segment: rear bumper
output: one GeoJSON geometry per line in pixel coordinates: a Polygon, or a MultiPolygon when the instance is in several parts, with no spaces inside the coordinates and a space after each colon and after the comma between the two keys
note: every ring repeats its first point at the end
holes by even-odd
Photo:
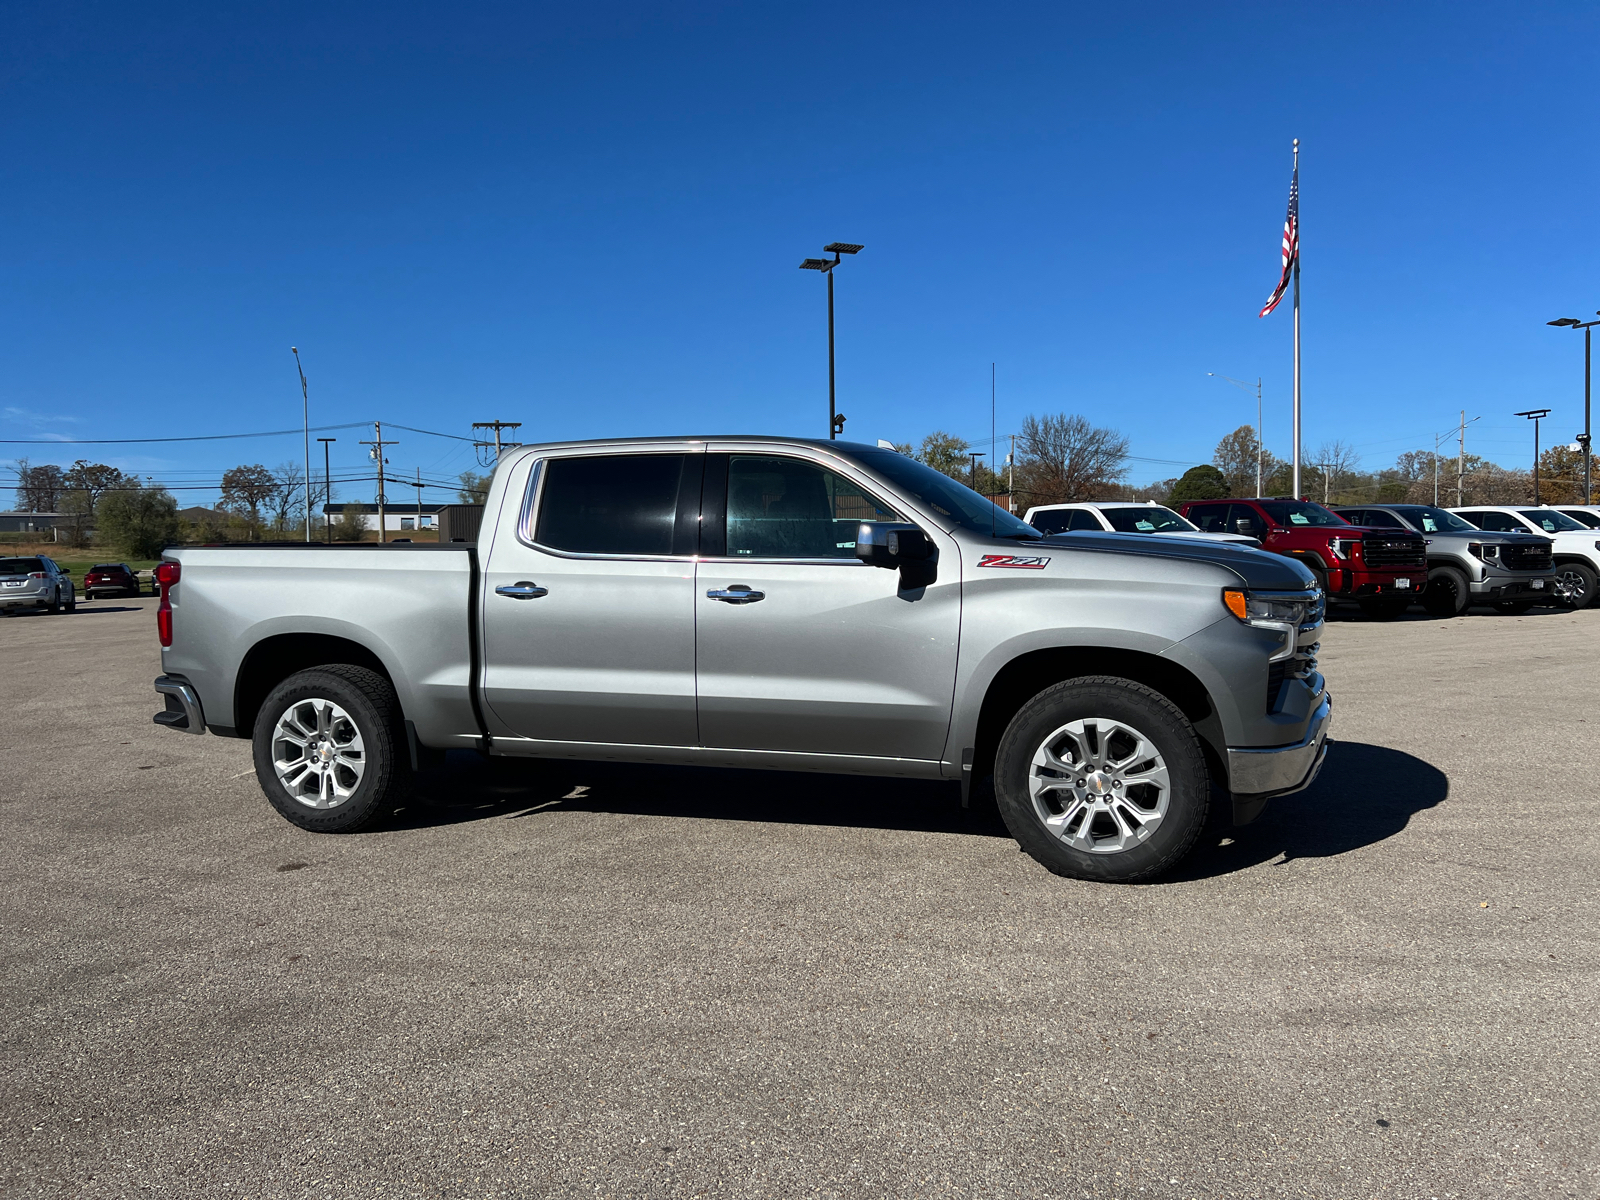
{"type": "Polygon", "coordinates": [[[1325,694],[1311,717],[1304,738],[1299,742],[1284,746],[1260,748],[1231,748],[1227,749],[1230,789],[1235,795],[1235,822],[1242,824],[1254,819],[1267,799],[1297,792],[1309,786],[1315,779],[1326,757],[1332,716],[1331,696],[1325,694]]]}
{"type": "Polygon", "coordinates": [[[166,698],[166,708],[153,716],[153,723],[195,734],[205,734],[206,728],[203,711],[198,695],[188,681],[179,676],[161,675],[154,683],[155,690],[166,698]]]}
{"type": "Polygon", "coordinates": [[[48,589],[36,591],[9,591],[0,593],[0,608],[37,607],[48,603],[50,596],[48,589]]]}

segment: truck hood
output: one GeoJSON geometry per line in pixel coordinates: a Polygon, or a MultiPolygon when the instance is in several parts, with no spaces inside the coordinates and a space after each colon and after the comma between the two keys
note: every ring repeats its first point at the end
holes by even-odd
{"type": "Polygon", "coordinates": [[[1317,585],[1310,571],[1295,559],[1245,546],[1203,540],[1150,535],[1084,531],[1050,535],[1035,543],[1009,543],[1013,547],[1033,545],[1068,548],[1076,550],[1203,562],[1221,566],[1236,573],[1247,588],[1260,590],[1305,590],[1317,585]]]}

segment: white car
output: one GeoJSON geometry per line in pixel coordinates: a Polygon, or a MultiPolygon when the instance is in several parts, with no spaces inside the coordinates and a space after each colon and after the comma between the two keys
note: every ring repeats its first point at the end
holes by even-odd
{"type": "Polygon", "coordinates": [[[1583,608],[1593,600],[1600,586],[1600,532],[1550,506],[1508,505],[1504,506],[1470,506],[1450,509],[1472,524],[1486,531],[1532,533],[1552,539],[1557,593],[1575,608],[1583,608]]]}
{"type": "Polygon", "coordinates": [[[1173,510],[1152,502],[1081,502],[1038,506],[1028,509],[1024,521],[1045,533],[1058,533],[1070,531],[1105,531],[1154,534],[1259,547],[1260,540],[1246,535],[1203,531],[1173,510]]]}
{"type": "Polygon", "coordinates": [[[1600,529],[1600,505],[1573,505],[1562,504],[1548,506],[1592,529],[1600,529]]]}

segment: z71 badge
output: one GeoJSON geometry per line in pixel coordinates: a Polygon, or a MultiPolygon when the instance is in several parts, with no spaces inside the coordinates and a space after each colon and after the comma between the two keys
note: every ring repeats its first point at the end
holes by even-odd
{"type": "Polygon", "coordinates": [[[1049,556],[1033,557],[993,554],[985,554],[976,565],[980,568],[1043,569],[1050,561],[1049,556]]]}

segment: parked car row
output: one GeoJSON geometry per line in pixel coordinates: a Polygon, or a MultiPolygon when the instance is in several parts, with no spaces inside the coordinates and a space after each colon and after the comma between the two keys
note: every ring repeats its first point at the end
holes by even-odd
{"type": "MultiPolygon", "coordinates": [[[[7,616],[23,609],[42,609],[51,613],[73,613],[79,597],[70,570],[47,556],[0,557],[0,612],[7,616]]],[[[137,571],[126,563],[94,564],[85,574],[83,584],[83,599],[91,600],[110,595],[127,597],[142,595],[142,587],[137,571]]]]}
{"type": "Polygon", "coordinates": [[[1141,533],[1251,545],[1299,560],[1310,569],[1330,601],[1349,601],[1375,616],[1396,616],[1415,602],[1435,616],[1454,616],[1477,604],[1515,615],[1541,602],[1583,607],[1594,601],[1600,581],[1600,506],[1467,506],[1451,510],[1426,504],[1379,504],[1327,507],[1307,500],[1279,497],[1192,501],[1173,509],[1154,503],[1088,502],[1039,506],[1029,510],[1024,520],[1046,534],[1077,532],[1141,533]]]}

